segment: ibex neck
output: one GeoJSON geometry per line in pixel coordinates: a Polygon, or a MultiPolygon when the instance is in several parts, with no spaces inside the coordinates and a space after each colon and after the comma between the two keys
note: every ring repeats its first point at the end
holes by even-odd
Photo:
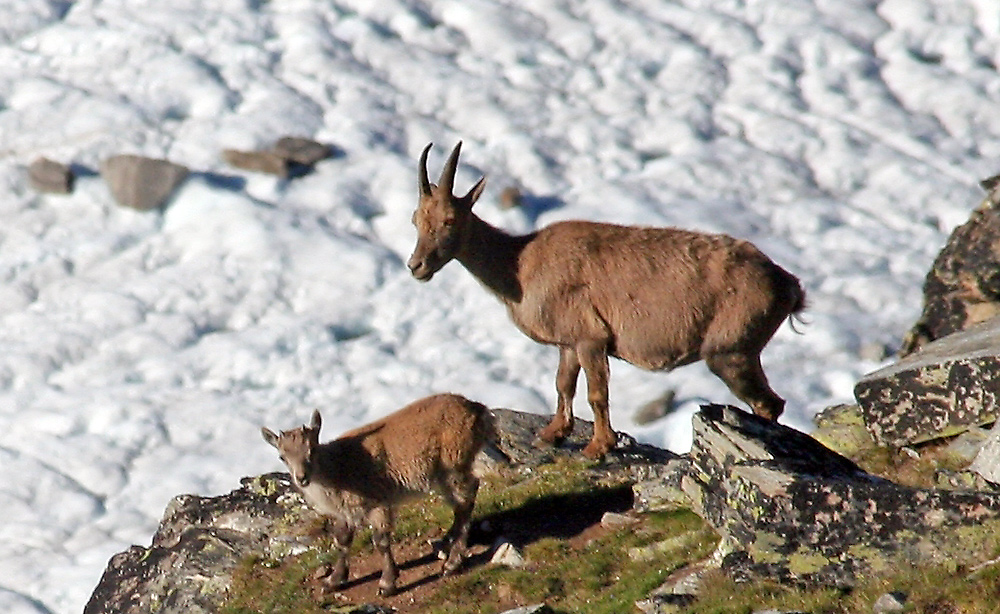
{"type": "Polygon", "coordinates": [[[516,303],[521,300],[522,290],[518,276],[519,256],[533,235],[512,236],[482,220],[472,214],[463,244],[455,258],[485,286],[496,294],[505,302],[516,303]]]}

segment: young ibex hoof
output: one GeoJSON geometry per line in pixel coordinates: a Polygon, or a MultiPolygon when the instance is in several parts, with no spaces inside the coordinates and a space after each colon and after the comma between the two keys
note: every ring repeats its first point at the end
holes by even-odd
{"type": "Polygon", "coordinates": [[[460,570],[463,564],[463,557],[452,555],[444,564],[441,574],[443,576],[449,576],[460,570]]]}
{"type": "Polygon", "coordinates": [[[379,585],[377,591],[377,595],[380,597],[390,597],[396,594],[399,591],[395,585],[385,586],[379,585]]]}

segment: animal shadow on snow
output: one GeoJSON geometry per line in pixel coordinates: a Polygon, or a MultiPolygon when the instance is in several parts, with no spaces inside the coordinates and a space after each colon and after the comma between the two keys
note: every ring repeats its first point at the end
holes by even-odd
{"type": "Polygon", "coordinates": [[[520,207],[525,217],[532,226],[537,226],[538,220],[542,214],[565,206],[565,202],[561,199],[555,196],[541,196],[529,194],[522,194],[520,207]]]}

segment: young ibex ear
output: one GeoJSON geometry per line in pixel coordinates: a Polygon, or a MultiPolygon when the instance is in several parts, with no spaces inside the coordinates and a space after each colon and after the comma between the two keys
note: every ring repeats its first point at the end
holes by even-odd
{"type": "Polygon", "coordinates": [[[311,418],[310,429],[318,432],[321,426],[322,420],[320,413],[317,408],[313,413],[311,418]]]}
{"type": "Polygon", "coordinates": [[[278,449],[278,441],[279,437],[272,431],[265,427],[261,427],[261,433],[265,442],[278,449]]]}

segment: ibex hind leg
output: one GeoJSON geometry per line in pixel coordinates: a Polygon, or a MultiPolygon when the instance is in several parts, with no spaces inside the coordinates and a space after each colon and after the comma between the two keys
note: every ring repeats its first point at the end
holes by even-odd
{"type": "Polygon", "coordinates": [[[732,393],[750,406],[755,414],[775,422],[784,411],[785,401],[773,391],[769,385],[760,362],[760,354],[742,353],[708,355],[705,359],[708,368],[728,386],[732,393]]]}
{"type": "Polygon", "coordinates": [[[443,575],[447,575],[456,571],[460,568],[465,556],[472,515],[479,484],[479,480],[470,473],[468,474],[453,474],[447,481],[445,492],[445,498],[447,502],[453,509],[454,519],[452,524],[438,546],[438,555],[445,560],[443,570],[443,575]]]}

